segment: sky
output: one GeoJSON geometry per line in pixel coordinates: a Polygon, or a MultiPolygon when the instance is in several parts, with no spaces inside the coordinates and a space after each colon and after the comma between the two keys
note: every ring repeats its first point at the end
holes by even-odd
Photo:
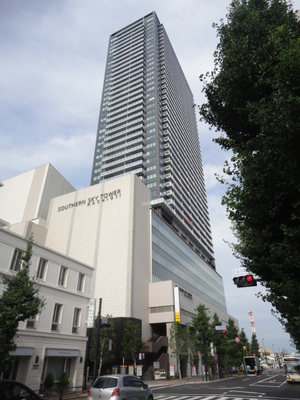
{"type": "MultiPolygon", "coordinates": [[[[149,13],[155,11],[166,30],[195,98],[195,103],[199,105],[206,102],[198,75],[213,70],[214,60],[213,54],[218,43],[216,31],[211,25],[226,17],[230,0],[62,0],[43,1],[39,0],[0,0],[0,181],[10,178],[50,162],[77,190],[89,186],[90,181],[109,35],[149,13]]],[[[294,352],[289,336],[271,312],[271,306],[256,295],[265,289],[261,286],[237,289],[233,282],[233,270],[240,267],[239,261],[235,259],[227,242],[234,241],[226,211],[220,202],[226,188],[216,181],[215,174],[221,174],[224,161],[231,156],[212,141],[216,135],[205,123],[198,121],[198,127],[206,184],[217,270],[223,278],[228,313],[239,320],[239,327],[243,328],[249,340],[252,334],[248,312],[252,310],[258,342],[261,346],[277,352],[294,352]]],[[[300,0],[294,0],[293,9],[300,9],[300,0]]]]}

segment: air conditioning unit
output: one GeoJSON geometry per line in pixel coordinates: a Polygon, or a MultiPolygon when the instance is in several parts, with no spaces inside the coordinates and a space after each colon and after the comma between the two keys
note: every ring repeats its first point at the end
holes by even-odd
{"type": "Polygon", "coordinates": [[[72,329],[72,333],[74,333],[78,334],[79,329],[78,326],[73,326],[72,329]]]}
{"type": "Polygon", "coordinates": [[[59,329],[59,326],[61,325],[55,322],[52,322],[51,330],[53,331],[57,331],[58,333],[59,329]]]}

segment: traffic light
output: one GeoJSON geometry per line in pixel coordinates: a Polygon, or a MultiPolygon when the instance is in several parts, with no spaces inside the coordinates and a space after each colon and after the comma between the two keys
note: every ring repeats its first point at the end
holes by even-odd
{"type": "Polygon", "coordinates": [[[215,329],[216,333],[224,335],[226,334],[226,327],[224,326],[215,326],[215,329]]]}
{"type": "Polygon", "coordinates": [[[235,277],[233,279],[234,284],[237,285],[238,288],[245,287],[257,286],[257,282],[253,275],[251,274],[246,274],[248,275],[235,277]]]}
{"type": "Polygon", "coordinates": [[[223,335],[227,334],[226,333],[226,329],[220,329],[222,330],[218,330],[217,332],[223,335]]]}

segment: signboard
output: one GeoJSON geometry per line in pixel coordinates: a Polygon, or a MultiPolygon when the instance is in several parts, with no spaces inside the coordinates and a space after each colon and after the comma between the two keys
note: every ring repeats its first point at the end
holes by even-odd
{"type": "Polygon", "coordinates": [[[241,268],[233,269],[232,272],[234,277],[243,276],[248,274],[250,272],[244,267],[239,267],[241,268]]]}
{"type": "Polygon", "coordinates": [[[174,299],[175,317],[175,322],[180,322],[180,310],[179,293],[179,287],[174,287],[174,299]]]}
{"type": "Polygon", "coordinates": [[[215,328],[215,330],[225,330],[228,328],[224,325],[216,325],[215,328]]]}
{"type": "Polygon", "coordinates": [[[175,375],[175,366],[174,365],[170,365],[170,377],[174,377],[175,375]]]}
{"type": "Polygon", "coordinates": [[[160,367],[160,363],[161,362],[157,361],[153,363],[153,368],[155,369],[159,369],[160,367]]]}
{"type": "Polygon", "coordinates": [[[128,368],[128,374],[130,375],[134,375],[134,365],[129,365],[128,368]]]}
{"type": "Polygon", "coordinates": [[[87,324],[87,328],[93,328],[94,326],[95,317],[96,303],[96,299],[94,298],[89,300],[88,309],[87,324]]]}

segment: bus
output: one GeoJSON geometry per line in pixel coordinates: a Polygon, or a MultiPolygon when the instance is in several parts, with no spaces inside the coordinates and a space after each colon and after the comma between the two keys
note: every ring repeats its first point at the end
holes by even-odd
{"type": "Polygon", "coordinates": [[[284,367],[286,378],[286,382],[290,383],[295,382],[296,382],[300,383],[300,356],[285,356],[283,361],[284,363],[284,367]]]}

